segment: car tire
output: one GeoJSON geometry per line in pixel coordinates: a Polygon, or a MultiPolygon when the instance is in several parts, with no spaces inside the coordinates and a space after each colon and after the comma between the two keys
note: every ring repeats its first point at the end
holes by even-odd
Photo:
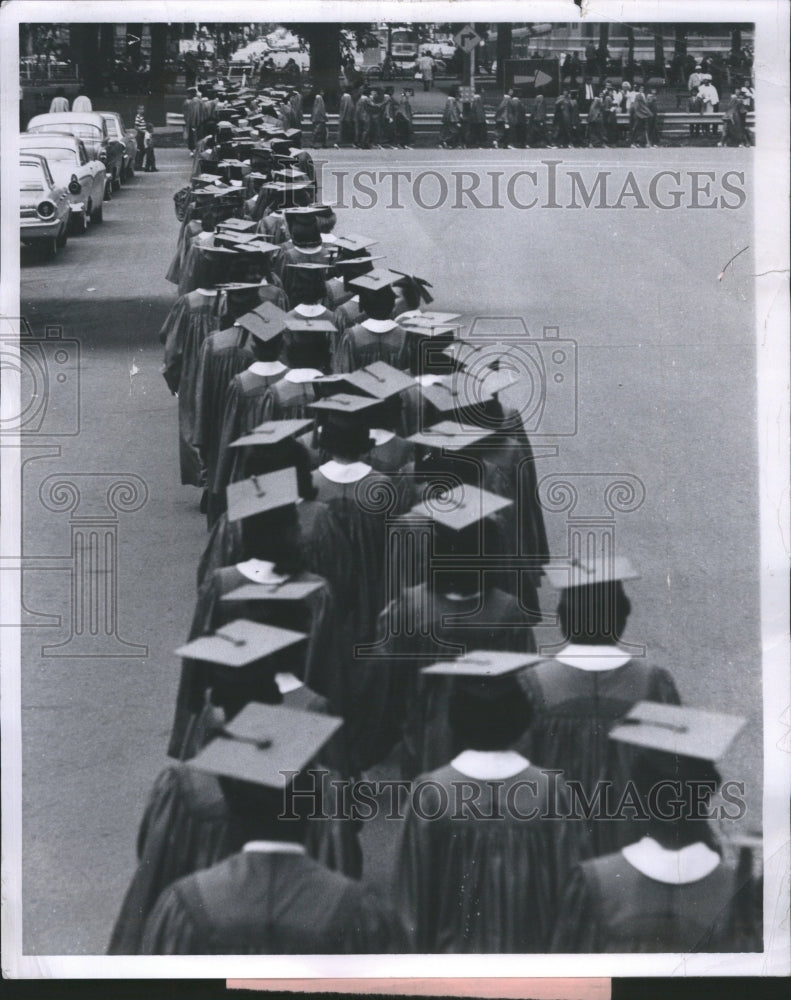
{"type": "Polygon", "coordinates": [[[84,235],[88,228],[89,218],[89,206],[86,206],[85,211],[72,214],[70,228],[73,235],[84,235]]]}
{"type": "Polygon", "coordinates": [[[95,224],[99,224],[103,222],[103,203],[100,202],[98,206],[94,208],[91,214],[91,221],[95,224]]]}
{"type": "Polygon", "coordinates": [[[57,237],[51,237],[42,242],[42,252],[45,259],[55,259],[58,249],[57,237]]]}
{"type": "Polygon", "coordinates": [[[62,229],[60,234],[55,238],[57,247],[62,248],[67,245],[71,218],[69,217],[62,229]]]}
{"type": "Polygon", "coordinates": [[[118,172],[113,174],[112,183],[112,190],[115,191],[120,190],[121,186],[120,168],[118,172]]]}
{"type": "Polygon", "coordinates": [[[105,184],[104,201],[111,201],[113,194],[113,183],[112,179],[106,179],[105,184]]]}

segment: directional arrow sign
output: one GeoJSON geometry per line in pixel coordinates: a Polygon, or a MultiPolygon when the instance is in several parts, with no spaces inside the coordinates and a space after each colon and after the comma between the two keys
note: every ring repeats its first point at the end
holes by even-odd
{"type": "Polygon", "coordinates": [[[540,70],[538,70],[535,75],[525,76],[514,76],[514,84],[532,84],[537,88],[546,85],[552,81],[552,77],[548,74],[540,70]]]}
{"type": "Polygon", "coordinates": [[[454,41],[457,47],[465,53],[469,53],[480,43],[481,39],[474,30],[471,25],[467,25],[454,36],[454,41]]]}

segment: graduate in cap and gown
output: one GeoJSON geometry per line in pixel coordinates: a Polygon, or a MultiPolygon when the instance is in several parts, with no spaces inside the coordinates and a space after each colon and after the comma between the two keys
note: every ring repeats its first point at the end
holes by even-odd
{"type": "Polygon", "coordinates": [[[426,528],[416,528],[418,535],[413,545],[408,545],[409,519],[404,518],[402,546],[405,553],[421,552],[420,579],[409,579],[412,562],[405,562],[395,578],[404,581],[402,592],[381,612],[377,632],[379,647],[371,657],[379,681],[369,694],[370,745],[374,750],[370,763],[383,759],[400,740],[401,773],[406,779],[440,766],[452,757],[452,737],[448,720],[448,704],[452,686],[444,675],[421,675],[420,668],[440,658],[454,656],[476,648],[520,653],[526,665],[538,660],[534,653],[533,617],[524,610],[516,596],[495,586],[495,574],[481,567],[480,560],[493,550],[492,536],[497,537],[496,516],[513,502],[465,484],[448,490],[430,482],[421,501],[411,511],[410,517],[433,522],[423,546],[419,538],[426,528]]]}
{"type": "Polygon", "coordinates": [[[543,762],[529,760],[511,748],[529,721],[529,708],[513,676],[524,664],[523,656],[476,650],[456,660],[440,662],[422,669],[451,678],[453,686],[448,708],[454,746],[452,758],[443,766],[421,775],[414,784],[399,842],[398,873],[394,888],[399,910],[416,953],[542,953],[548,949],[561,898],[576,864],[590,855],[584,824],[564,818],[569,814],[568,792],[562,780],[543,771],[543,762]]]}
{"type": "Polygon", "coordinates": [[[199,452],[193,443],[195,431],[196,388],[201,346],[208,336],[219,329],[222,322],[227,325],[260,303],[259,285],[255,284],[243,284],[238,286],[225,288],[197,289],[177,299],[160,331],[160,342],[164,344],[164,359],[162,373],[171,392],[178,397],[179,455],[182,484],[205,488],[205,469],[199,452]]]}
{"type": "Polygon", "coordinates": [[[358,727],[366,711],[367,677],[365,666],[355,654],[355,645],[373,640],[377,617],[385,602],[385,520],[388,515],[402,513],[408,495],[396,478],[376,473],[362,458],[372,445],[368,430],[379,401],[361,396],[340,394],[318,401],[311,407],[316,414],[318,443],[327,459],[312,474],[317,503],[300,507],[303,544],[310,569],[329,581],[334,601],[334,637],[327,653],[333,672],[334,690],[324,689],[333,710],[342,715],[347,724],[346,731],[353,755],[353,766],[357,766],[356,746],[358,727]]]}
{"type": "MultiPolygon", "coordinates": [[[[638,576],[627,558],[603,555],[574,558],[569,568],[546,568],[551,583],[562,591],[557,613],[565,646],[551,658],[519,675],[518,679],[532,707],[533,723],[520,749],[546,767],[562,769],[567,779],[577,779],[590,796],[599,780],[613,783],[609,796],[617,802],[630,777],[631,757],[608,740],[610,729],[636,702],[649,701],[678,706],[680,697],[669,671],[633,656],[621,640],[632,608],[622,583],[638,576]]],[[[595,854],[607,854],[628,842],[631,834],[627,823],[593,816],[589,824],[595,854]]]]}
{"type": "Polygon", "coordinates": [[[292,246],[283,246],[276,260],[276,268],[292,306],[304,302],[324,302],[326,291],[324,284],[326,272],[319,270],[314,273],[309,269],[289,266],[299,264],[331,264],[331,253],[326,244],[322,241],[318,221],[319,210],[315,207],[285,209],[284,214],[291,238],[292,246]],[[317,283],[321,285],[321,290],[317,297],[316,290],[317,283]]]}
{"type": "Polygon", "coordinates": [[[282,331],[285,314],[271,303],[263,303],[255,309],[236,319],[233,325],[208,337],[201,348],[196,389],[196,428],[193,442],[206,466],[209,491],[207,514],[210,528],[221,511],[223,505],[217,503],[217,495],[212,493],[219,460],[222,425],[231,381],[234,376],[247,369],[256,359],[254,348],[255,340],[263,338],[261,343],[266,343],[270,330],[277,327],[282,331]]]}
{"type": "Polygon", "coordinates": [[[709,811],[722,779],[716,766],[745,720],[741,718],[690,708],[639,702],[610,733],[610,740],[630,748],[634,758],[632,773],[640,811],[628,824],[633,827],[632,840],[622,850],[581,863],[572,877],[557,918],[551,951],[563,953],[648,953],[752,952],[763,950],[760,900],[753,874],[725,861],[709,822],[709,811]]]}
{"type": "Polygon", "coordinates": [[[396,298],[392,286],[397,273],[383,269],[376,269],[349,282],[351,286],[360,292],[360,307],[366,318],[347,328],[341,338],[337,353],[333,360],[333,367],[336,372],[350,372],[377,361],[383,361],[396,368],[405,370],[409,363],[407,338],[406,331],[391,318],[396,298]]]}
{"type": "Polygon", "coordinates": [[[252,344],[255,359],[250,366],[232,378],[229,383],[219,439],[217,460],[213,478],[209,483],[210,501],[213,510],[220,512],[224,509],[225,490],[231,478],[234,455],[231,445],[235,440],[249,433],[263,422],[267,390],[287,373],[288,369],[280,359],[283,348],[283,338],[286,328],[286,314],[279,310],[275,313],[268,309],[265,314],[257,316],[260,322],[252,344]]]}
{"type": "Polygon", "coordinates": [[[301,419],[310,415],[310,406],[316,399],[314,383],[330,370],[330,344],[335,328],[328,320],[310,318],[292,314],[287,320],[287,335],[284,342],[282,359],[288,368],[282,379],[269,388],[263,406],[264,420],[301,419]]]}
{"type": "Polygon", "coordinates": [[[309,789],[311,775],[299,773],[338,729],[339,720],[261,704],[249,704],[191,763],[192,767],[217,776],[241,850],[213,866],[178,880],[163,892],[145,923],[140,950],[141,954],[305,954],[378,953],[403,950],[398,922],[370,887],[328,869],[309,856],[305,848],[314,803],[298,795],[302,779],[309,789]],[[286,807],[290,819],[281,818],[286,807]]]}
{"type": "MultiPolygon", "coordinates": [[[[108,951],[112,954],[134,954],[138,951],[143,924],[161,892],[176,879],[211,865],[237,849],[223,796],[215,777],[178,765],[165,768],[154,782],[137,837],[138,864],[115,922],[108,951]]],[[[185,760],[195,755],[226,719],[232,718],[249,702],[280,704],[285,701],[276,677],[301,659],[298,651],[306,638],[299,633],[240,620],[227,623],[230,627],[176,652],[204,656],[190,661],[206,680],[205,709],[200,720],[200,734],[194,726],[185,760]]],[[[326,703],[316,695],[291,707],[326,713],[326,703]]]]}

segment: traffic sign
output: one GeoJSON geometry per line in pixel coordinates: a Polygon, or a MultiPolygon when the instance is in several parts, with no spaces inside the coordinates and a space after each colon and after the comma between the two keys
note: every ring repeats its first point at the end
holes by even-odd
{"type": "Polygon", "coordinates": [[[476,48],[481,41],[481,37],[476,33],[472,26],[468,24],[457,33],[454,37],[454,41],[457,47],[465,53],[469,53],[476,48]]]}
{"type": "Polygon", "coordinates": [[[547,84],[552,82],[553,77],[541,70],[537,70],[534,75],[521,76],[515,75],[513,79],[514,85],[530,84],[537,88],[543,87],[547,84]]]}

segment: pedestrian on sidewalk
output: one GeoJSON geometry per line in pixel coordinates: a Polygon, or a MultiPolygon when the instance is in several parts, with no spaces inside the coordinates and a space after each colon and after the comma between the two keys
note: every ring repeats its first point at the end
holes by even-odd
{"type": "Polygon", "coordinates": [[[145,138],[146,122],[144,105],[138,105],[134,122],[134,126],[136,130],[136,135],[137,151],[135,161],[135,170],[142,170],[145,151],[145,138]]]}
{"type": "Polygon", "coordinates": [[[338,119],[338,129],[337,146],[353,145],[355,141],[355,110],[354,103],[349,87],[343,89],[344,90],[341,96],[338,119]]]}
{"type": "Polygon", "coordinates": [[[145,147],[143,167],[144,172],[157,172],[154,144],[154,127],[152,123],[147,122],[144,140],[145,147]]]}
{"type": "Polygon", "coordinates": [[[313,148],[326,148],[327,142],[327,112],[322,90],[318,89],[315,95],[311,112],[311,118],[313,129],[313,148]]]}
{"type": "Polygon", "coordinates": [[[418,61],[418,67],[419,73],[422,79],[424,92],[430,91],[433,83],[433,75],[435,67],[435,63],[429,51],[425,50],[423,54],[418,61]]]}
{"type": "Polygon", "coordinates": [[[411,148],[413,140],[412,109],[410,101],[411,91],[403,90],[395,112],[395,120],[396,140],[399,148],[411,148]]]}

